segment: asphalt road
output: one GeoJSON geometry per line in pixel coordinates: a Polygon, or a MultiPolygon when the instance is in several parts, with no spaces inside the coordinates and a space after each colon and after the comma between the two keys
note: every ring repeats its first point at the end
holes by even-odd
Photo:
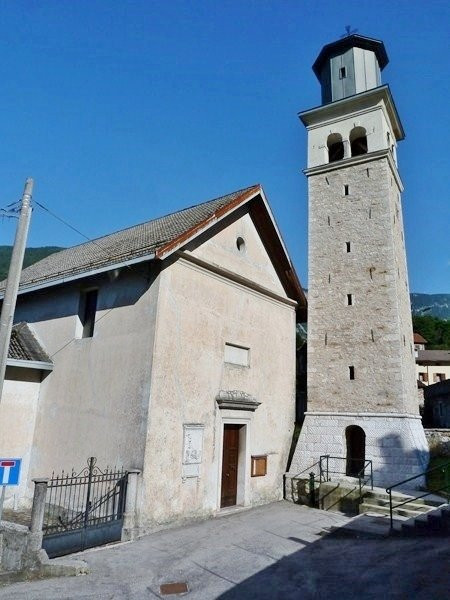
{"type": "Polygon", "coordinates": [[[366,599],[437,600],[450,598],[450,538],[370,539],[322,535],[326,530],[345,524],[347,519],[342,516],[284,502],[273,504],[195,524],[155,533],[134,542],[88,551],[77,556],[87,562],[91,571],[89,575],[59,578],[14,584],[0,589],[0,598],[9,600],[128,599],[175,598],[180,596],[160,596],[160,586],[169,583],[186,583],[189,589],[185,597],[194,600],[216,599],[227,600],[292,600],[362,598],[366,599]]]}

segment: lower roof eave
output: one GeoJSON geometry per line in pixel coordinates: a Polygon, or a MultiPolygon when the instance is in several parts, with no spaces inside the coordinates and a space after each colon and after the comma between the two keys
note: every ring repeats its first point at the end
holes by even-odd
{"type": "Polygon", "coordinates": [[[8,358],[6,363],[7,367],[14,367],[30,369],[38,370],[43,371],[52,371],[54,367],[53,363],[38,361],[25,360],[13,359],[8,358]]]}

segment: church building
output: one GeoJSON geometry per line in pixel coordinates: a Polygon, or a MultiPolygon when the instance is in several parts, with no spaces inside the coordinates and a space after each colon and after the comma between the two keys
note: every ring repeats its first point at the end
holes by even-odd
{"type": "Polygon", "coordinates": [[[295,422],[295,323],[306,319],[306,299],[261,186],[256,185],[53,254],[23,270],[15,318],[16,322],[0,414],[0,454],[23,458],[22,484],[8,490],[7,501],[25,505],[31,501],[34,478],[82,470],[89,456],[97,458],[98,469],[115,466],[139,471],[135,525],[140,532],[185,519],[211,516],[221,511],[261,504],[283,498],[283,480],[295,422]]]}

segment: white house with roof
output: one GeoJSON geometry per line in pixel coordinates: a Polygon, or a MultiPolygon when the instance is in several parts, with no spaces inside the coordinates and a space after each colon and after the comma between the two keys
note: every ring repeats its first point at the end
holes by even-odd
{"type": "Polygon", "coordinates": [[[23,270],[15,319],[31,332],[45,354],[40,369],[32,395],[27,395],[26,436],[9,426],[21,409],[12,396],[10,380],[5,389],[6,401],[0,406],[0,453],[29,455],[25,484],[16,500],[26,503],[32,494],[32,477],[50,476],[53,471],[82,468],[88,456],[96,456],[99,465],[117,465],[142,471],[138,492],[138,526],[143,530],[182,519],[212,515],[226,507],[254,505],[282,498],[282,484],[295,421],[295,322],[305,320],[306,299],[262,189],[257,185],[54,254],[23,270]]]}

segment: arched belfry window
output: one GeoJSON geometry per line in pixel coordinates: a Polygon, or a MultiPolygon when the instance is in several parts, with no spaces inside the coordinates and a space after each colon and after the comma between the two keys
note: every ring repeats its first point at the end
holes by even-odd
{"type": "Polygon", "coordinates": [[[349,139],[350,143],[351,151],[351,156],[356,156],[361,155],[367,153],[368,149],[367,144],[367,137],[365,128],[361,127],[355,127],[350,133],[349,139]]]}
{"type": "Polygon", "coordinates": [[[328,154],[330,163],[340,160],[344,158],[344,146],[341,135],[337,133],[333,133],[328,136],[327,140],[328,154]]]}

